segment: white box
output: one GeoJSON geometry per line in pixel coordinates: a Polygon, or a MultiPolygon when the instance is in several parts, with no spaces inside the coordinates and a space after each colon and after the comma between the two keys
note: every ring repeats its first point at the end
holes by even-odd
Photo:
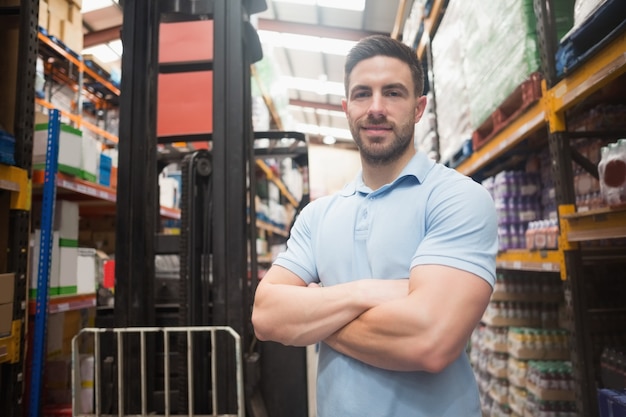
{"type": "Polygon", "coordinates": [[[178,188],[179,183],[176,179],[162,176],[159,179],[159,189],[160,205],[164,207],[175,208],[179,207],[180,192],[178,188]]]}
{"type": "Polygon", "coordinates": [[[82,137],[81,160],[80,170],[81,169],[80,177],[88,181],[97,182],[97,176],[99,169],[99,163],[101,148],[101,143],[92,137],[88,137],[82,137]]]}
{"type": "Polygon", "coordinates": [[[97,266],[96,250],[93,248],[78,248],[77,271],[77,294],[92,294],[96,292],[97,266]]]}
{"type": "Polygon", "coordinates": [[[79,234],[79,204],[71,201],[63,200],[58,200],[55,202],[54,219],[54,230],[59,232],[59,237],[62,239],[78,240],[79,234]]]}
{"type": "MultiPolygon", "coordinates": [[[[79,177],[81,172],[82,148],[82,131],[65,124],[61,124],[59,139],[58,171],[79,177]]],[[[35,131],[33,141],[33,169],[44,169],[46,160],[48,136],[48,123],[44,123],[35,125],[35,131]]]]}
{"type": "Polygon", "coordinates": [[[59,248],[60,257],[59,268],[59,295],[75,295],[77,292],[77,273],[78,251],[78,240],[60,239],[59,248]]]}
{"type": "MultiPolygon", "coordinates": [[[[49,295],[58,295],[59,291],[59,273],[60,263],[59,233],[55,231],[52,237],[52,249],[50,265],[49,284],[49,295]]],[[[40,248],[41,230],[37,228],[32,236],[31,266],[30,271],[31,271],[30,288],[29,293],[31,298],[36,298],[37,294],[40,248]]]]}

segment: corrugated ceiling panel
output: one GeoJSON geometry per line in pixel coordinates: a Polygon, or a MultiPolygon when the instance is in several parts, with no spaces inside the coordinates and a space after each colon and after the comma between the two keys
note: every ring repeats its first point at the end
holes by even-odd
{"type": "Polygon", "coordinates": [[[286,3],[279,2],[274,4],[274,10],[276,18],[282,20],[292,22],[314,24],[318,24],[317,13],[317,7],[315,6],[286,3]]]}
{"type": "Polygon", "coordinates": [[[364,18],[363,22],[365,30],[377,32],[389,33],[393,30],[395,19],[399,4],[399,0],[374,1],[366,1],[366,9],[364,13],[364,18]]]}
{"type": "Polygon", "coordinates": [[[321,7],[320,9],[321,24],[325,25],[350,29],[362,29],[363,16],[363,12],[359,11],[344,10],[332,8],[321,7]]]}
{"type": "Polygon", "coordinates": [[[322,54],[308,51],[288,50],[287,54],[295,75],[300,78],[319,79],[325,72],[324,66],[322,58],[322,54]]]}

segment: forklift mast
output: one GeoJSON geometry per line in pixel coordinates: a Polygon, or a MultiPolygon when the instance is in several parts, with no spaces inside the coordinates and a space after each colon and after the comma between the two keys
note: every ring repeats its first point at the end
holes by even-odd
{"type": "MultiPolygon", "coordinates": [[[[117,202],[115,297],[113,311],[98,310],[96,325],[102,327],[129,328],[169,326],[228,326],[240,336],[243,350],[246,414],[255,417],[307,416],[306,360],[304,348],[288,348],[277,344],[256,342],[250,322],[252,299],[258,278],[255,245],[256,238],[253,175],[257,157],[252,122],[251,65],[263,57],[258,37],[250,22],[250,16],[266,9],[265,0],[125,0],[123,4],[124,19],[122,38],[124,48],[120,105],[119,158],[117,202]],[[181,137],[157,137],[158,76],[163,73],[200,71],[212,71],[213,82],[212,91],[206,98],[213,101],[213,132],[181,137]],[[201,150],[185,156],[181,163],[183,182],[180,237],[159,236],[160,212],[158,182],[158,146],[175,142],[199,141],[210,142],[210,150],[201,150]],[[213,19],[213,59],[206,63],[179,63],[175,66],[159,64],[159,28],[162,23],[213,19]],[[155,257],[160,254],[179,254],[178,302],[163,305],[156,301],[159,289],[155,283],[155,257]]],[[[201,334],[192,340],[193,358],[171,351],[178,381],[186,380],[187,360],[193,361],[193,410],[199,414],[231,414],[237,403],[233,361],[223,359],[211,364],[210,353],[217,351],[217,358],[232,358],[233,347],[218,337],[216,343],[201,334]],[[208,399],[214,389],[224,397],[219,410],[212,410],[208,399]],[[209,372],[212,365],[218,366],[217,379],[213,382],[209,372]]],[[[147,352],[146,380],[148,385],[148,410],[155,413],[162,412],[164,402],[178,404],[176,412],[184,413],[189,405],[184,402],[189,385],[178,383],[171,394],[163,392],[163,369],[158,366],[163,356],[158,338],[148,337],[144,343],[130,338],[123,343],[124,365],[137,363],[142,352],[147,352]]],[[[140,414],[142,393],[137,382],[137,369],[126,365],[122,371],[124,410],[117,410],[115,381],[110,383],[109,412],[121,414],[140,414]]],[[[272,152],[301,152],[302,146],[275,147],[289,137],[304,142],[303,135],[291,132],[265,132],[262,136],[271,143],[272,152]]],[[[114,349],[102,338],[102,353],[111,352],[103,364],[104,376],[117,373],[114,349]]],[[[180,337],[172,336],[179,350],[190,347],[180,337]]],[[[307,164],[305,151],[294,158],[307,164]]],[[[299,207],[309,202],[307,191],[299,207]]]]}

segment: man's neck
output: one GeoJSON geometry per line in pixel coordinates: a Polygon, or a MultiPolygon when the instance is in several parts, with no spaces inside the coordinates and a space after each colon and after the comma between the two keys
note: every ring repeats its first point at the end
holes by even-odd
{"type": "Polygon", "coordinates": [[[362,166],[362,177],[364,184],[374,191],[387,184],[389,184],[395,180],[416,153],[415,149],[409,149],[411,150],[406,152],[397,160],[387,164],[372,164],[366,161],[361,158],[362,166]]]}

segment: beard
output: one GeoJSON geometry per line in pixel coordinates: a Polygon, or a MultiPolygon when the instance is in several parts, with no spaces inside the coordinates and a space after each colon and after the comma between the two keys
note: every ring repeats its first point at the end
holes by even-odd
{"type": "Polygon", "coordinates": [[[349,121],[349,125],[351,133],[360,152],[361,157],[370,164],[377,165],[385,165],[397,161],[406,151],[411,144],[414,132],[414,123],[409,123],[398,126],[388,122],[385,116],[376,118],[370,116],[363,122],[353,121],[349,121]],[[393,140],[389,143],[383,145],[384,138],[375,136],[365,139],[360,135],[362,134],[361,127],[363,123],[370,125],[381,125],[391,127],[393,134],[393,140]]]}

